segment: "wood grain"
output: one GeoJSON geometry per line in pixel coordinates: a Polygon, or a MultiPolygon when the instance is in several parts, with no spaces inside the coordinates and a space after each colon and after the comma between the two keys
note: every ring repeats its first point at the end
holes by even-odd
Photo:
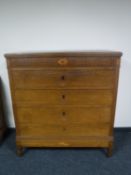
{"type": "Polygon", "coordinates": [[[49,90],[45,89],[47,90],[16,90],[14,95],[15,101],[16,104],[26,106],[24,105],[30,106],[34,106],[34,104],[53,105],[74,105],[78,106],[85,105],[101,106],[103,105],[107,106],[111,106],[113,101],[113,95],[112,90],[75,90],[77,89],[73,90],[60,90],[52,89],[54,90],[49,90]]]}
{"type": "Polygon", "coordinates": [[[98,124],[99,125],[102,123],[110,123],[111,117],[111,111],[110,107],[104,107],[106,108],[100,107],[77,107],[77,111],[76,108],[71,106],[69,107],[64,106],[52,107],[43,107],[45,106],[37,108],[31,107],[18,107],[16,112],[18,117],[17,119],[19,124],[28,124],[26,123],[34,124],[38,124],[36,125],[43,124],[85,124],[93,124],[94,122],[98,124]]]}
{"type": "Polygon", "coordinates": [[[115,71],[114,68],[108,69],[103,68],[99,69],[75,69],[71,68],[73,69],[45,69],[41,70],[33,69],[34,70],[27,69],[23,70],[19,69],[12,70],[12,73],[13,81],[15,89],[46,89],[44,88],[51,89],[59,88],[66,89],[70,89],[74,88],[83,89],[93,89],[97,88],[102,89],[112,89],[113,87],[114,82],[115,78],[114,75],[115,71]]]}

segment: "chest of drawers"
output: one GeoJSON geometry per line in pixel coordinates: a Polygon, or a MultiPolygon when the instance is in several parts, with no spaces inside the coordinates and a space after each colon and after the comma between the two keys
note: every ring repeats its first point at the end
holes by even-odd
{"type": "Polygon", "coordinates": [[[113,137],[113,127],[114,121],[117,90],[119,69],[121,53],[119,52],[68,52],[64,53],[44,53],[10,54],[6,54],[5,56],[7,60],[13,106],[16,128],[16,138],[17,152],[21,154],[24,147],[98,147],[107,148],[108,155],[111,155],[112,151],[113,137]]]}

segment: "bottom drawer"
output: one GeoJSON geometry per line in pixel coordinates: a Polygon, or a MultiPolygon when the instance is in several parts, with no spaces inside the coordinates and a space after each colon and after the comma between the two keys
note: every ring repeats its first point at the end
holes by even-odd
{"type": "Polygon", "coordinates": [[[41,139],[45,137],[50,138],[56,137],[75,136],[105,136],[109,135],[110,124],[105,123],[98,125],[97,123],[93,123],[89,125],[54,125],[30,125],[32,126],[25,125],[21,125],[17,126],[17,135],[22,136],[24,136],[34,138],[39,138],[41,139]]]}

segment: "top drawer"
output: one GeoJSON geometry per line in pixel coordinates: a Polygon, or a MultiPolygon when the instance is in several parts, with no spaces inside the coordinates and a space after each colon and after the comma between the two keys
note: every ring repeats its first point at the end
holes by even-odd
{"type": "Polygon", "coordinates": [[[7,58],[8,67],[24,68],[45,67],[81,67],[105,67],[109,66],[110,67],[115,66],[118,64],[119,60],[118,60],[114,57],[107,57],[91,56],[93,57],[85,56],[80,56],[82,57],[76,56],[53,56],[51,57],[43,56],[41,57],[17,57],[19,58],[12,57],[8,59],[7,58]]]}

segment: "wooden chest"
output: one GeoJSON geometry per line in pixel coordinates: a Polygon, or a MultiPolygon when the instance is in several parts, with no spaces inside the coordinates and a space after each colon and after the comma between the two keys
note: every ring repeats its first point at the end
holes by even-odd
{"type": "Polygon", "coordinates": [[[59,53],[44,53],[10,54],[6,54],[5,56],[7,60],[8,70],[10,81],[11,90],[14,113],[16,128],[16,140],[17,150],[20,155],[24,147],[98,147],[107,148],[108,155],[111,155],[112,151],[113,137],[113,127],[114,121],[117,90],[119,69],[121,53],[119,52],[64,52],[59,53]]]}

